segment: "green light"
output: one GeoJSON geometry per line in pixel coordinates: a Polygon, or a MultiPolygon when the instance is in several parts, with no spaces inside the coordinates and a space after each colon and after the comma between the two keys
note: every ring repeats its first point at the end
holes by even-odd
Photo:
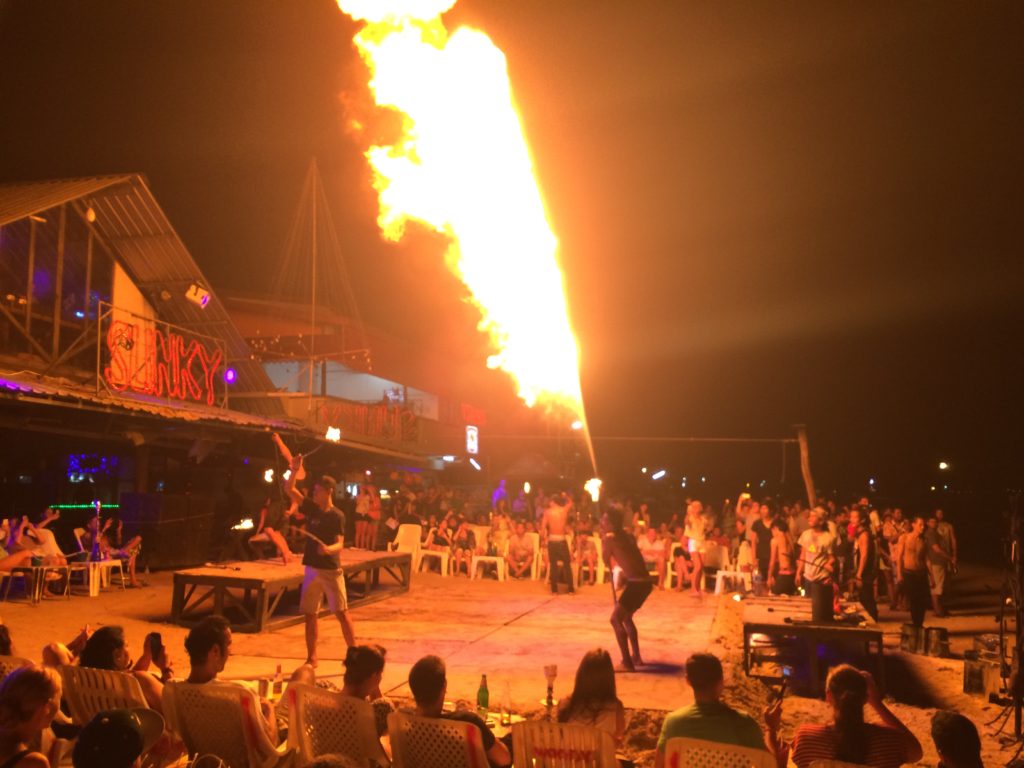
{"type": "MultiPolygon", "coordinates": [[[[53,509],[94,509],[95,505],[92,503],[80,503],[78,504],[52,504],[48,506],[53,509]]],[[[105,505],[102,505],[102,509],[111,509],[115,510],[119,509],[119,505],[113,504],[109,504],[105,505]]]]}

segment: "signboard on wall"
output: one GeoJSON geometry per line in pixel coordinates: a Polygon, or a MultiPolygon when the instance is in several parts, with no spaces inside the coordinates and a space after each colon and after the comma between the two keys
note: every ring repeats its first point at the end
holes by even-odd
{"type": "Polygon", "coordinates": [[[226,397],[222,371],[225,359],[225,346],[220,340],[194,333],[186,329],[148,318],[104,304],[101,309],[97,376],[111,392],[127,395],[139,395],[174,402],[224,406],[226,397]]]}
{"type": "Polygon", "coordinates": [[[479,434],[478,427],[469,425],[466,425],[466,452],[470,455],[477,455],[479,452],[479,434]]]}

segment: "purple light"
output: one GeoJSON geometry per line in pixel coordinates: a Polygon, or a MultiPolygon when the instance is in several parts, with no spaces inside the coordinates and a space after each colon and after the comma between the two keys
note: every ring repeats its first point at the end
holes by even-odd
{"type": "Polygon", "coordinates": [[[233,368],[228,367],[225,371],[223,376],[225,383],[229,384],[234,384],[237,379],[237,371],[233,368]]]}

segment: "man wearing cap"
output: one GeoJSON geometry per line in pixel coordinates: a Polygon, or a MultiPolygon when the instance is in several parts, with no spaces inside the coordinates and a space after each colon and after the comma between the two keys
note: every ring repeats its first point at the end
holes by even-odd
{"type": "Polygon", "coordinates": [[[135,768],[141,765],[141,756],[150,750],[163,734],[164,721],[160,714],[149,708],[106,710],[96,715],[81,731],[74,748],[72,757],[74,768],[135,768]]]}
{"type": "Polygon", "coordinates": [[[302,468],[302,455],[297,455],[292,462],[292,472],[285,485],[286,493],[300,504],[300,510],[310,522],[303,558],[305,572],[300,601],[300,608],[305,617],[305,633],[308,664],[317,667],[318,616],[322,597],[326,597],[330,609],[336,616],[348,647],[355,645],[354,628],[348,610],[345,582],[340,563],[340,553],[344,545],[345,515],[332,503],[336,482],[331,476],[321,476],[314,482],[311,499],[307,499],[294,487],[295,479],[302,468]]]}

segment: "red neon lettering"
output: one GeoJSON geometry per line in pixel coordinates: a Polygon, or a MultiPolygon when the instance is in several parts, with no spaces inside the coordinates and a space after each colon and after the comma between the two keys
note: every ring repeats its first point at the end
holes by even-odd
{"type": "Polygon", "coordinates": [[[139,325],[113,319],[108,330],[106,344],[109,355],[109,363],[103,370],[103,377],[109,387],[118,393],[130,389],[143,394],[180,400],[189,399],[212,406],[216,399],[215,381],[217,372],[223,361],[223,351],[216,347],[209,348],[197,339],[186,340],[183,336],[169,330],[165,332],[153,327],[145,327],[140,334],[139,325]]]}

